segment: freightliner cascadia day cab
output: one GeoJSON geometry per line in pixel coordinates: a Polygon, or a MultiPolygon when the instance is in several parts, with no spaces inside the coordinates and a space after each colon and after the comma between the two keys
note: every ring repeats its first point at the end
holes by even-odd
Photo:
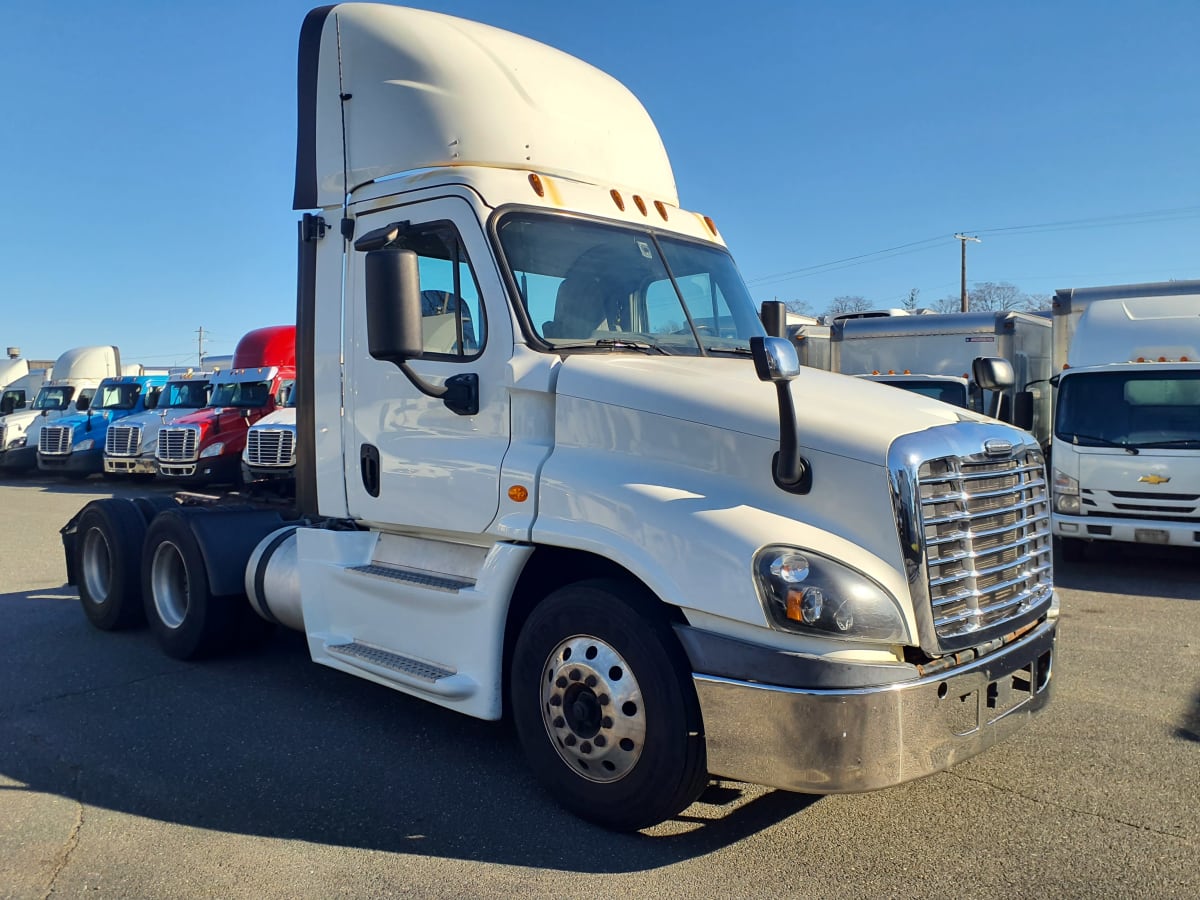
{"type": "Polygon", "coordinates": [[[233,355],[232,367],[216,374],[208,407],[180,418],[173,424],[160,429],[155,453],[159,476],[176,481],[192,483],[237,483],[241,476],[241,459],[249,426],[278,407],[280,391],[289,389],[295,379],[295,325],[279,325],[251,330],[240,339],[233,355]]]}
{"type": "Polygon", "coordinates": [[[1026,433],[919,396],[800,366],[790,342],[767,333],[712,220],[681,208],[664,146],[643,107],[618,81],[582,62],[524,37],[440,14],[370,3],[315,9],[301,29],[296,209],[307,210],[300,227],[296,505],[303,518],[287,523],[276,511],[175,508],[156,514],[122,499],[91,503],[63,529],[68,565],[87,615],[103,629],[134,621],[140,609],[166,652],[187,658],[226,644],[252,625],[244,595],[261,618],[305,631],[313,661],[486,720],[511,716],[532,768],[557,800],[583,817],[616,829],[635,829],[670,818],[697,798],[710,775],[817,793],[872,790],[931,774],[985,749],[1035,716],[1049,700],[1057,616],[1042,452],[1026,433]]]}
{"type": "Polygon", "coordinates": [[[1057,291],[1053,314],[1056,361],[1059,366],[1051,463],[1053,470],[1053,532],[1065,559],[1080,560],[1089,541],[1200,546],[1200,280],[1057,291]]]}
{"type": "Polygon", "coordinates": [[[287,482],[294,481],[296,461],[296,418],[295,413],[296,393],[293,386],[285,386],[283,391],[285,398],[282,406],[253,424],[248,431],[242,460],[244,484],[252,484],[258,482],[273,483],[281,487],[287,482]]]}
{"type": "Polygon", "coordinates": [[[39,470],[78,479],[104,471],[104,450],[108,429],[115,422],[154,407],[168,377],[164,375],[122,375],[103,379],[86,411],[62,418],[41,428],[38,436],[37,462],[39,470]]]}
{"type": "Polygon", "coordinates": [[[1043,448],[1049,447],[1051,420],[1052,331],[1050,318],[1014,311],[940,314],[888,315],[838,319],[832,324],[832,369],[841,373],[862,376],[959,406],[993,414],[1031,430],[1043,448]],[[1013,383],[1002,391],[1003,399],[977,381],[973,369],[976,358],[1005,359],[1013,369],[1013,383]]]}
{"type": "Polygon", "coordinates": [[[186,370],[170,375],[153,408],[125,418],[109,427],[104,446],[104,473],[111,475],[155,476],[158,466],[155,455],[159,430],[207,406],[211,392],[211,379],[214,373],[186,370]]]}
{"type": "Polygon", "coordinates": [[[98,386],[103,379],[122,374],[119,349],[114,346],[89,346],[70,349],[60,355],[52,368],[53,379],[42,386],[31,407],[4,417],[0,438],[3,451],[0,455],[0,470],[12,472],[31,471],[37,469],[39,432],[42,427],[62,417],[85,412],[98,386]]]}

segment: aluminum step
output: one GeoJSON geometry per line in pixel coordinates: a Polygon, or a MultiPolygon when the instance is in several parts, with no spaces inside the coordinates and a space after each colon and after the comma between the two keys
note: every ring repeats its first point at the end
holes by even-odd
{"type": "Polygon", "coordinates": [[[341,658],[353,665],[356,661],[370,664],[371,668],[385,670],[432,684],[453,677],[455,672],[432,664],[406,657],[390,651],[354,641],[347,643],[326,645],[327,652],[336,657],[341,658]]]}
{"type": "Polygon", "coordinates": [[[348,571],[368,576],[382,578],[412,584],[437,590],[455,593],[475,586],[475,580],[446,575],[417,571],[379,563],[349,567],[348,571]]]}

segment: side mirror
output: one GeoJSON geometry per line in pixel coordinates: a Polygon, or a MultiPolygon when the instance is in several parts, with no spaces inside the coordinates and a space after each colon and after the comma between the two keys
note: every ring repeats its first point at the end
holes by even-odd
{"type": "Polygon", "coordinates": [[[1011,362],[1006,359],[998,357],[980,357],[973,360],[972,367],[974,381],[984,390],[993,391],[1004,391],[1012,387],[1015,382],[1015,375],[1011,362]]]}
{"type": "Polygon", "coordinates": [[[757,377],[761,380],[774,383],[776,387],[780,422],[780,438],[779,449],[772,459],[773,478],[777,486],[790,493],[805,494],[811,489],[811,468],[799,451],[795,408],[790,389],[790,383],[800,372],[799,360],[794,345],[784,338],[776,337],[751,337],[750,347],[757,377]]]}
{"type": "Polygon", "coordinates": [[[365,275],[368,352],[373,358],[398,365],[423,355],[422,315],[418,256],[413,250],[379,249],[368,252],[365,259],[365,275]]]}
{"type": "Polygon", "coordinates": [[[467,373],[451,376],[441,385],[430,384],[406,364],[424,356],[421,296],[418,255],[412,250],[387,248],[369,250],[364,258],[368,352],[374,359],[394,363],[416,388],[427,396],[440,399],[454,413],[468,417],[479,412],[479,385],[477,373],[467,373]]]}
{"type": "Polygon", "coordinates": [[[144,403],[146,410],[152,410],[157,408],[161,392],[157,390],[151,390],[145,397],[144,403]]]}
{"type": "Polygon", "coordinates": [[[83,412],[88,410],[90,405],[90,398],[85,395],[81,395],[76,401],[76,412],[83,412]]]}
{"type": "Polygon", "coordinates": [[[761,304],[760,315],[765,331],[770,337],[787,338],[786,317],[786,304],[781,301],[765,301],[761,304]]]}
{"type": "Polygon", "coordinates": [[[7,415],[14,411],[16,407],[16,398],[12,396],[5,396],[0,402],[0,415],[7,415]]]}

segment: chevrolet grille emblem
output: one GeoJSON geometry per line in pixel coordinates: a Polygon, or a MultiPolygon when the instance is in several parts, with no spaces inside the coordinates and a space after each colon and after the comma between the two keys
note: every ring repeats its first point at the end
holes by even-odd
{"type": "Polygon", "coordinates": [[[1155,485],[1167,483],[1172,479],[1168,476],[1166,477],[1154,474],[1144,475],[1138,478],[1139,482],[1155,485]]]}

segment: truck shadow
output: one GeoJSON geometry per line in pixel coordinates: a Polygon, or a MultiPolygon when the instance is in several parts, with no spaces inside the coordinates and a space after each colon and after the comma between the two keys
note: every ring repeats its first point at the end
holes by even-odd
{"type": "Polygon", "coordinates": [[[1146,596],[1147,582],[1145,575],[1148,566],[1153,567],[1156,596],[1171,599],[1200,601],[1200,581],[1195,577],[1200,568],[1200,548],[1164,546],[1160,547],[1125,545],[1114,542],[1097,542],[1086,548],[1084,560],[1077,562],[1068,562],[1056,555],[1054,571],[1056,585],[1065,589],[1123,594],[1139,597],[1146,596]]]}
{"type": "MultiPolygon", "coordinates": [[[[32,668],[22,654],[0,658],[0,682],[28,679],[11,700],[0,700],[0,774],[23,785],[8,788],[68,797],[84,804],[169,823],[237,834],[565,871],[615,873],[648,870],[718,850],[802,812],[819,798],[728,783],[716,785],[677,819],[636,834],[613,834],[584,822],[557,807],[535,784],[510,726],[478,721],[311,663],[303,635],[279,631],[254,653],[191,665],[164,657],[147,631],[102,634],[86,624],[68,587],[0,596],[0,617],[15,608],[42,630],[61,664],[32,668]]],[[[27,653],[45,655],[39,638],[27,653]]]]}

